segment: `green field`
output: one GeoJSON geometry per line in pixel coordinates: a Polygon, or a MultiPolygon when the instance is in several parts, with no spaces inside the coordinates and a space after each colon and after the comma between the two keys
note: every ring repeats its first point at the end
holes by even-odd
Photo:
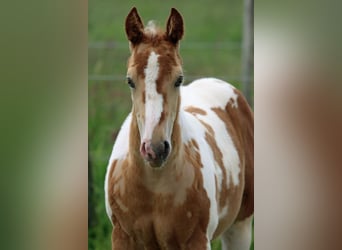
{"type": "MultiPolygon", "coordinates": [[[[90,198],[89,210],[91,214],[89,230],[89,248],[98,250],[111,249],[111,226],[105,211],[103,186],[105,173],[108,161],[116,135],[123,121],[130,110],[131,104],[129,90],[124,81],[126,74],[126,64],[129,53],[128,45],[123,26],[126,15],[132,7],[136,6],[144,22],[152,19],[164,27],[171,7],[176,7],[183,15],[185,22],[185,36],[181,43],[181,55],[183,59],[185,78],[185,82],[204,76],[219,77],[240,88],[242,23],[243,1],[220,1],[199,0],[195,2],[184,1],[141,1],[137,3],[130,1],[89,0],[89,19],[88,34],[89,48],[88,63],[89,85],[89,154],[92,178],[90,184],[93,189],[90,198]]],[[[213,249],[220,249],[219,242],[213,243],[213,249]]]]}

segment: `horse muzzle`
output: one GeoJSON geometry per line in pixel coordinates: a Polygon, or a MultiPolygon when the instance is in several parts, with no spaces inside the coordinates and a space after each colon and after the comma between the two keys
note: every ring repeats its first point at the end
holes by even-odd
{"type": "Polygon", "coordinates": [[[141,156],[147,161],[149,162],[151,166],[157,168],[161,166],[165,161],[169,155],[170,153],[170,148],[171,150],[170,143],[167,141],[163,141],[154,144],[149,140],[142,142],[140,149],[141,156]]]}

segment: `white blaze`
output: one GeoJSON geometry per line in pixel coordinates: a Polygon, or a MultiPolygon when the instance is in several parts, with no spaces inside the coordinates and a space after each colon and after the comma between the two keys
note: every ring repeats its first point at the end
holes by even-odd
{"type": "Polygon", "coordinates": [[[148,59],[147,65],[145,69],[145,94],[146,98],[145,113],[145,125],[144,131],[141,131],[141,134],[143,134],[142,140],[152,140],[152,134],[155,128],[159,122],[163,108],[163,96],[157,92],[157,87],[156,82],[158,77],[159,71],[159,66],[158,59],[159,55],[152,51],[148,59]]]}

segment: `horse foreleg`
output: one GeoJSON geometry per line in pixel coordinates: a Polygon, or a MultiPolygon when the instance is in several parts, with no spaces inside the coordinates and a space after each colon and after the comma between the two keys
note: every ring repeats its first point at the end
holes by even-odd
{"type": "Polygon", "coordinates": [[[250,216],[242,221],[235,222],[227,231],[225,231],[221,237],[222,246],[222,250],[249,250],[250,248],[252,237],[252,221],[253,215],[250,216]]]}

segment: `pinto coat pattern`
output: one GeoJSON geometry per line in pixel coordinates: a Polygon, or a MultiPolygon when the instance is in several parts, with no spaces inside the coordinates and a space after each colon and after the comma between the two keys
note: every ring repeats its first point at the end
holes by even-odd
{"type": "Polygon", "coordinates": [[[221,236],[223,249],[249,249],[251,241],[251,224],[254,208],[254,175],[253,171],[254,125],[253,114],[245,99],[238,90],[226,82],[213,78],[205,78],[197,80],[187,86],[181,86],[183,79],[182,61],[179,52],[179,43],[184,33],[183,18],[177,10],[172,9],[164,33],[151,22],[145,28],[135,7],[133,8],[127,16],[125,27],[130,46],[131,55],[128,61],[127,82],[130,87],[133,106],[118,135],[109,161],[105,181],[105,196],[107,213],[113,225],[112,240],[112,249],[197,249],[210,249],[210,241],[215,238],[221,236]]]}

